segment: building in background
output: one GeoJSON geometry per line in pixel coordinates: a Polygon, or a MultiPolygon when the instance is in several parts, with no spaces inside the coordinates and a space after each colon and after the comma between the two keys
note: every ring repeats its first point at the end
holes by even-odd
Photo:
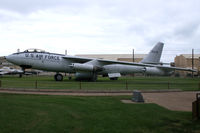
{"type": "MultiPolygon", "coordinates": [[[[79,54],[81,55],[75,55],[77,56],[91,58],[106,59],[110,60],[123,61],[133,62],[133,54],[87,54],[89,55],[83,54],[79,54]]],[[[134,62],[139,62],[144,58],[146,54],[135,54],[134,57],[134,62]]]]}
{"type": "MultiPolygon", "coordinates": [[[[175,66],[177,67],[192,68],[192,54],[182,54],[177,56],[176,56],[174,60],[175,66]]],[[[194,69],[198,70],[199,72],[200,70],[200,54],[194,54],[193,65],[194,69]]],[[[176,72],[180,74],[183,76],[190,74],[191,74],[191,72],[189,73],[190,72],[178,71],[176,72]]],[[[195,74],[197,74],[196,72],[195,74]]]]}

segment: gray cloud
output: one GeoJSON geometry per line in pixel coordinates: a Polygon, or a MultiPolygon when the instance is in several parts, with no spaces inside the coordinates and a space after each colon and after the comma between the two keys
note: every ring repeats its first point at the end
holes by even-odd
{"type": "MultiPolygon", "coordinates": [[[[48,47],[54,47],[53,42],[59,45],[61,49],[68,47],[72,49],[76,47],[84,48],[89,46],[88,53],[96,51],[95,48],[101,51],[105,51],[104,49],[113,47],[114,50],[111,49],[106,51],[109,52],[122,53],[130,49],[135,48],[141,50],[149,50],[156,42],[161,41],[165,42],[167,48],[173,48],[176,44],[176,47],[192,47],[199,48],[200,46],[198,45],[200,33],[200,18],[199,14],[200,10],[199,6],[200,2],[199,0],[170,0],[166,1],[160,0],[114,0],[92,0],[94,1],[86,0],[8,0],[0,0],[0,43],[2,43],[13,46],[13,48],[19,48],[14,43],[22,43],[24,47],[31,47],[33,43],[27,43],[31,41],[38,44],[37,46],[48,47]],[[12,37],[12,41],[7,39],[12,37]],[[65,44],[69,44],[66,47],[65,44]],[[96,46],[102,46],[97,48],[96,46]]],[[[75,52],[79,52],[77,49],[75,52]]]]}
{"type": "Polygon", "coordinates": [[[53,8],[53,7],[65,5],[66,6],[76,6],[76,7],[80,5],[83,6],[83,3],[80,1],[75,0],[71,1],[65,0],[16,0],[18,1],[14,0],[1,0],[0,3],[0,8],[8,10],[11,10],[16,12],[25,13],[34,12],[36,10],[41,10],[49,8],[53,8]]]}
{"type": "Polygon", "coordinates": [[[196,35],[199,29],[200,23],[197,21],[193,21],[195,22],[184,23],[183,25],[179,25],[176,29],[174,35],[176,36],[180,36],[182,38],[189,38],[195,35],[195,33],[196,35]]]}

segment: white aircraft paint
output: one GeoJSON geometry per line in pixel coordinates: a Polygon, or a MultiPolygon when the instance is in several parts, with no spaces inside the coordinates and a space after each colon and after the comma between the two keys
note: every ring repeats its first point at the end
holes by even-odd
{"type": "Polygon", "coordinates": [[[162,42],[158,42],[145,58],[139,63],[133,62],[116,61],[100,59],[90,58],[79,57],[75,56],[71,56],[59,54],[51,53],[40,50],[35,49],[31,50],[25,50],[27,51],[12,54],[6,57],[7,60],[12,63],[20,66],[25,69],[26,68],[31,68],[48,71],[56,72],[58,73],[54,76],[56,81],[60,81],[63,80],[63,76],[58,72],[72,73],[75,73],[76,78],[79,79],[88,79],[93,81],[97,80],[97,75],[106,75],[111,79],[116,79],[122,75],[120,74],[126,75],[124,74],[143,73],[157,75],[168,75],[172,74],[175,70],[191,71],[195,71],[195,70],[184,68],[173,67],[165,66],[160,65],[160,59],[162,52],[164,44],[162,42]]]}

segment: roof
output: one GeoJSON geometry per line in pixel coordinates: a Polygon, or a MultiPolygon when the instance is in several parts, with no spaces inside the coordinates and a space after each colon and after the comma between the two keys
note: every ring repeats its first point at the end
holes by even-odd
{"type": "MultiPolygon", "coordinates": [[[[181,54],[180,57],[181,55],[184,56],[186,58],[192,58],[192,54],[181,54]]],[[[194,54],[194,58],[200,58],[200,54],[194,54]]]]}
{"type": "MultiPolygon", "coordinates": [[[[93,58],[106,59],[111,60],[116,60],[120,58],[133,58],[133,55],[131,54],[81,54],[79,55],[75,55],[77,56],[91,58],[93,58]]],[[[135,53],[134,58],[144,58],[145,54],[136,54],[135,53]]]]}

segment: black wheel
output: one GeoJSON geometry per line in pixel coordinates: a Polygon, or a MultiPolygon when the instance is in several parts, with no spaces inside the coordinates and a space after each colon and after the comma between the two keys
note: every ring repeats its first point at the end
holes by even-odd
{"type": "Polygon", "coordinates": [[[104,74],[104,75],[101,76],[103,77],[108,77],[108,74],[104,74]]]}
{"type": "Polygon", "coordinates": [[[88,81],[96,82],[97,80],[97,76],[95,77],[90,78],[90,80],[88,81]]]}
{"type": "Polygon", "coordinates": [[[58,81],[62,81],[63,80],[63,76],[60,74],[56,74],[54,77],[55,80],[58,81]]]}
{"type": "Polygon", "coordinates": [[[118,77],[113,77],[115,78],[110,78],[110,80],[118,80],[118,77]]]}
{"type": "Polygon", "coordinates": [[[97,80],[97,74],[93,74],[93,75],[89,80],[89,81],[96,82],[97,80]]]}

